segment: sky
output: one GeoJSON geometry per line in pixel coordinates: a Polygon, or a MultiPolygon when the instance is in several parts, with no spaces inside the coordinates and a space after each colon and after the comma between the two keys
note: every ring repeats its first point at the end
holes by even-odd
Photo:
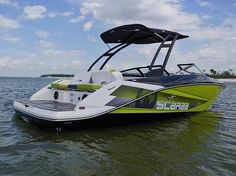
{"type": "MultiPolygon", "coordinates": [[[[172,52],[167,68],[171,72],[176,71],[176,64],[181,63],[194,63],[203,70],[207,72],[212,68],[219,71],[232,69],[236,73],[236,0],[129,0],[32,0],[0,0],[0,76],[40,76],[41,74],[60,73],[70,74],[85,70],[89,67],[96,58],[108,49],[99,37],[101,33],[112,28],[120,25],[138,23],[143,24],[149,27],[176,31],[191,37],[177,41],[172,52]]],[[[149,64],[158,46],[156,43],[149,45],[133,45],[114,57],[112,61],[108,63],[106,69],[115,69],[119,70],[137,66],[145,66],[149,64]]],[[[157,64],[162,63],[162,57],[157,62],[157,64]]]]}

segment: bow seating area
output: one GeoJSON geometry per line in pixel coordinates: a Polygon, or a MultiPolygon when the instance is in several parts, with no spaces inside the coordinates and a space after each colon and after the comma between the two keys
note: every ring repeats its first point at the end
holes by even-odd
{"type": "Polygon", "coordinates": [[[75,75],[73,79],[69,82],[61,81],[55,82],[50,85],[49,88],[53,89],[69,91],[84,91],[93,92],[101,88],[102,86],[114,81],[119,80],[123,80],[123,77],[121,73],[117,71],[111,71],[113,72],[107,71],[97,71],[95,72],[85,72],[81,74],[75,75]]]}

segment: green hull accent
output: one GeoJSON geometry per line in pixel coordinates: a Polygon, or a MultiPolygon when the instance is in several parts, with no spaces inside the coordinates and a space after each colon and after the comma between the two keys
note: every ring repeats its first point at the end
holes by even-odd
{"type": "Polygon", "coordinates": [[[131,114],[138,113],[142,114],[149,113],[176,113],[185,112],[189,112],[189,110],[180,110],[176,111],[170,110],[159,110],[153,109],[139,108],[123,107],[121,108],[120,108],[110,113],[111,114],[131,114]]]}
{"type": "Polygon", "coordinates": [[[103,86],[100,84],[78,84],[77,86],[77,90],[80,91],[95,91],[101,88],[103,86]]]}
{"type": "MultiPolygon", "coordinates": [[[[213,104],[217,97],[220,93],[223,88],[224,87],[220,85],[202,84],[204,85],[200,85],[186,86],[174,88],[174,90],[183,93],[187,95],[181,97],[186,98],[188,98],[191,105],[191,103],[195,103],[198,105],[188,110],[189,111],[193,112],[197,112],[206,110],[213,104]],[[206,99],[203,101],[199,101],[199,99],[206,99]],[[195,97],[199,97],[197,98],[193,98],[193,96],[195,97]]],[[[160,92],[163,92],[161,93],[171,94],[173,89],[166,90],[160,92]]]]}
{"type": "Polygon", "coordinates": [[[195,109],[181,110],[159,110],[155,109],[139,108],[123,107],[116,110],[110,113],[113,114],[129,114],[138,113],[142,114],[149,113],[156,113],[160,114],[165,113],[177,113],[194,112],[201,112],[207,110],[211,104],[212,103],[209,103],[195,109]]]}
{"type": "Polygon", "coordinates": [[[120,87],[111,94],[113,96],[119,97],[122,98],[126,98],[135,99],[141,96],[144,96],[144,95],[152,92],[151,90],[144,89],[128,86],[121,85],[123,86],[120,87]],[[141,90],[143,92],[141,93],[143,94],[139,95],[141,90]]]}
{"type": "MultiPolygon", "coordinates": [[[[85,83],[81,84],[73,85],[76,89],[78,91],[95,91],[101,88],[103,86],[100,84],[88,84],[90,83],[84,84],[85,83]]],[[[69,85],[62,84],[58,83],[52,83],[50,86],[50,88],[61,90],[68,90],[69,85]]]]}
{"type": "MultiPolygon", "coordinates": [[[[118,109],[110,113],[116,114],[139,113],[170,113],[193,112],[199,112],[207,110],[214,102],[217,97],[222,89],[223,89],[223,86],[215,84],[214,85],[210,84],[201,84],[199,85],[195,85],[183,86],[172,88],[167,88],[156,93],[156,105],[152,107],[148,108],[139,107],[135,107],[134,103],[118,109]]],[[[148,96],[144,99],[148,100],[148,96]]],[[[140,102],[144,101],[141,98],[140,102]]]]}

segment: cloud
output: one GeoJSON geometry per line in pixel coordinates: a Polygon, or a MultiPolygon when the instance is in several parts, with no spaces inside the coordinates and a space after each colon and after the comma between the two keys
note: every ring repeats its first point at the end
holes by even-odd
{"type": "MultiPolygon", "coordinates": [[[[56,62],[51,62],[51,66],[54,70],[58,70],[61,72],[62,72],[69,73],[67,72],[73,73],[78,71],[78,67],[82,66],[81,65],[81,61],[77,59],[83,57],[82,54],[83,53],[79,50],[63,50],[53,49],[49,49],[47,50],[43,50],[42,52],[43,56],[41,57],[46,58],[48,59],[46,60],[53,60],[56,62]]],[[[84,69],[83,67],[82,69],[84,69]]]]}
{"type": "Polygon", "coordinates": [[[81,65],[81,61],[77,58],[79,58],[83,57],[81,51],[77,50],[56,50],[50,49],[48,50],[44,50],[44,52],[40,53],[30,54],[30,53],[17,56],[10,56],[11,54],[9,53],[5,56],[0,56],[0,75],[13,76],[24,76],[22,75],[29,76],[40,76],[41,74],[50,73],[69,73],[71,74],[76,72],[81,65]]]}
{"type": "Polygon", "coordinates": [[[63,16],[70,16],[74,14],[74,12],[71,12],[67,11],[69,12],[64,12],[60,15],[63,16]]]}
{"type": "Polygon", "coordinates": [[[81,67],[81,62],[78,60],[73,60],[71,61],[65,62],[65,61],[62,63],[55,62],[51,64],[48,70],[50,70],[50,72],[59,73],[71,73],[71,74],[73,73],[74,74],[81,67]]]}
{"type": "Polygon", "coordinates": [[[10,0],[0,0],[0,6],[2,4],[3,5],[7,5],[11,6],[18,7],[18,3],[14,1],[10,0]]]}
{"type": "Polygon", "coordinates": [[[25,6],[24,9],[25,18],[28,19],[33,20],[40,19],[45,17],[45,13],[47,10],[48,9],[44,6],[40,5],[35,5],[33,6],[25,6]]]}
{"type": "MultiPolygon", "coordinates": [[[[230,18],[226,18],[226,14],[224,14],[224,20],[220,19],[216,24],[211,21],[216,17],[211,14],[207,13],[207,15],[196,11],[195,12],[186,10],[186,5],[184,0],[150,0],[146,1],[140,0],[120,0],[118,4],[116,0],[85,0],[81,2],[80,0],[67,0],[70,4],[80,7],[80,11],[81,15],[85,16],[93,17],[94,20],[107,24],[107,28],[125,24],[141,23],[150,27],[167,29],[177,31],[184,34],[190,35],[190,37],[183,48],[179,47],[176,45],[172,54],[172,57],[178,58],[179,62],[197,62],[201,67],[206,68],[210,66],[204,63],[210,63],[215,67],[219,67],[223,65],[226,67],[232,68],[236,70],[236,63],[233,67],[234,60],[236,57],[235,49],[236,43],[235,44],[236,32],[236,20],[231,14],[230,18]],[[194,46],[193,51],[185,51],[194,46]],[[229,41],[230,46],[227,45],[229,41]],[[190,45],[189,47],[185,45],[190,45]]],[[[147,58],[153,57],[155,51],[152,47],[145,46],[147,47],[141,48],[136,52],[135,56],[145,56],[147,58]]],[[[213,9],[214,5],[212,1],[204,0],[195,0],[200,7],[213,9]]]]}
{"type": "MultiPolygon", "coordinates": [[[[222,32],[226,35],[230,35],[234,34],[235,30],[230,29],[220,25],[219,26],[209,25],[209,22],[203,21],[210,19],[204,16],[194,13],[185,11],[183,7],[183,1],[179,0],[151,0],[147,1],[139,0],[121,0],[119,4],[115,6],[112,4],[116,4],[116,0],[85,0],[82,4],[80,10],[82,15],[92,15],[94,19],[105,22],[107,24],[112,26],[116,26],[126,24],[137,23],[141,23],[148,26],[156,28],[161,28],[178,31],[190,35],[192,39],[197,40],[211,40],[218,39],[222,36],[222,32]]],[[[197,1],[203,6],[210,6],[210,3],[205,3],[208,1],[197,1]]]]}
{"type": "Polygon", "coordinates": [[[151,0],[147,1],[139,0],[121,0],[118,5],[116,0],[85,0],[82,4],[80,11],[84,15],[92,14],[95,19],[103,21],[108,24],[115,26],[130,23],[142,23],[151,26],[157,26],[157,23],[159,28],[163,28],[163,27],[171,29],[175,28],[177,29],[181,29],[185,28],[189,29],[201,23],[201,19],[198,15],[184,11],[182,5],[181,1],[159,0],[151,0]]]}
{"type": "MultiPolygon", "coordinates": [[[[180,0],[151,0],[147,1],[139,0],[120,0],[119,5],[113,6],[116,4],[116,0],[84,0],[80,8],[81,14],[85,16],[92,15],[94,19],[104,22],[109,25],[116,26],[126,24],[137,23],[141,23],[148,26],[156,28],[161,28],[178,31],[191,36],[191,39],[198,40],[215,40],[221,38],[223,33],[228,36],[229,35],[234,35],[235,29],[227,27],[223,25],[211,25],[208,21],[210,17],[201,15],[203,14],[198,14],[184,10],[183,5],[184,1],[180,0]]],[[[196,1],[203,6],[211,7],[211,3],[207,1],[200,1],[196,1]]],[[[71,2],[75,4],[75,0],[71,2]]]]}
{"type": "Polygon", "coordinates": [[[212,67],[217,70],[222,71],[226,69],[231,69],[236,70],[236,62],[235,64],[236,52],[235,48],[236,44],[236,37],[234,38],[224,39],[214,42],[203,45],[198,49],[197,50],[190,53],[185,57],[187,61],[192,60],[196,62],[201,66],[199,67],[208,70],[212,67]]]}
{"type": "Polygon", "coordinates": [[[93,23],[92,21],[90,21],[86,22],[83,26],[83,30],[86,31],[90,31],[92,27],[93,23]]]}
{"type": "Polygon", "coordinates": [[[51,11],[46,15],[49,17],[54,18],[58,16],[65,17],[66,17],[70,16],[74,14],[75,13],[71,11],[61,12],[63,13],[51,11]]]}
{"type": "Polygon", "coordinates": [[[70,4],[75,6],[80,7],[81,1],[82,0],[64,0],[66,1],[70,4]]]}
{"type": "Polygon", "coordinates": [[[75,60],[70,63],[75,66],[78,66],[82,63],[78,60],[75,60]]]}
{"type": "MultiPolygon", "coordinates": [[[[65,65],[64,66],[65,71],[67,69],[71,69],[75,71],[77,71],[80,66],[81,68],[81,64],[80,60],[72,60],[72,61],[65,65]]],[[[60,64],[60,69],[62,67],[60,64]]]]}
{"type": "Polygon", "coordinates": [[[20,37],[16,37],[6,36],[8,37],[4,37],[4,40],[10,43],[17,45],[21,45],[22,43],[21,44],[22,40],[20,37]]]}
{"type": "Polygon", "coordinates": [[[223,25],[227,27],[236,29],[236,18],[229,17],[231,18],[225,18],[224,22],[223,20],[223,25]]]}
{"type": "Polygon", "coordinates": [[[35,33],[38,37],[43,38],[48,38],[50,34],[49,32],[41,31],[35,31],[35,33]]]}
{"type": "Polygon", "coordinates": [[[197,1],[197,2],[199,5],[200,6],[204,8],[212,8],[210,9],[214,8],[213,4],[207,1],[197,1]]]}
{"type": "Polygon", "coordinates": [[[20,27],[20,24],[16,21],[8,18],[1,15],[0,16],[0,28],[5,29],[16,29],[20,27]]]}
{"type": "MultiPolygon", "coordinates": [[[[175,45],[175,46],[171,54],[170,59],[168,65],[168,69],[171,69],[176,71],[176,63],[194,63],[202,69],[209,70],[211,66],[212,67],[220,71],[231,68],[231,69],[236,70],[236,64],[235,60],[236,56],[236,52],[235,48],[236,44],[236,36],[232,36],[228,38],[223,38],[220,40],[214,40],[211,42],[206,42],[206,43],[196,47],[195,48],[191,50],[187,50],[180,48],[180,46],[184,46],[180,42],[180,45],[175,45]]],[[[150,60],[153,56],[157,48],[157,45],[144,45],[137,49],[137,57],[144,58],[150,60]]],[[[158,64],[162,63],[163,60],[162,60],[164,52],[160,54],[158,58],[157,63],[158,64]]],[[[185,48],[187,44],[185,44],[185,45],[185,48]]],[[[144,60],[146,59],[141,59],[144,60]]]]}
{"type": "Polygon", "coordinates": [[[59,14],[55,12],[53,12],[52,11],[48,13],[48,17],[54,18],[55,17],[59,14]]]}
{"type": "Polygon", "coordinates": [[[55,47],[55,46],[52,42],[45,40],[40,40],[36,42],[36,45],[40,47],[41,48],[45,48],[46,49],[55,47]]]}
{"type": "Polygon", "coordinates": [[[54,50],[51,49],[47,50],[43,50],[43,55],[51,58],[75,58],[79,56],[80,56],[81,52],[78,50],[54,50]]]}
{"type": "Polygon", "coordinates": [[[98,12],[99,13],[97,10],[100,8],[103,8],[103,6],[101,2],[102,1],[94,1],[96,2],[92,1],[84,1],[82,4],[82,8],[80,10],[83,15],[87,15],[89,13],[94,13],[92,14],[96,17],[100,17],[99,16],[98,12]]]}
{"type": "Polygon", "coordinates": [[[40,62],[37,60],[31,58],[27,59],[21,58],[12,58],[8,56],[3,56],[5,57],[0,57],[0,68],[4,68],[13,69],[25,70],[25,68],[32,70],[34,70],[40,67],[44,66],[45,65],[41,62],[40,62]]]}
{"type": "Polygon", "coordinates": [[[71,74],[76,72],[81,65],[81,61],[77,59],[79,55],[81,58],[81,52],[77,50],[45,50],[45,56],[43,53],[39,53],[35,55],[33,54],[29,54],[27,55],[14,57],[10,56],[0,56],[0,75],[13,76],[24,76],[22,75],[29,76],[40,76],[41,74],[50,73],[69,73],[71,74]],[[65,59],[65,58],[69,58],[70,59],[65,59]]]}
{"type": "Polygon", "coordinates": [[[88,40],[91,42],[96,42],[96,40],[95,36],[89,35],[88,36],[88,40]]]}
{"type": "Polygon", "coordinates": [[[80,15],[82,16],[78,16],[77,18],[73,18],[70,20],[68,21],[71,23],[76,23],[81,21],[86,17],[84,16],[80,15]]]}
{"type": "Polygon", "coordinates": [[[204,45],[198,50],[198,54],[201,58],[205,58],[214,59],[218,61],[222,61],[230,63],[234,63],[235,62],[235,58],[232,56],[236,56],[236,52],[235,48],[236,44],[236,38],[231,38],[227,39],[219,40],[220,41],[216,42],[204,45]],[[226,44],[227,42],[227,46],[226,44]],[[228,62],[229,61],[231,62],[228,62]]]}
{"type": "MultiPolygon", "coordinates": [[[[207,27],[209,26],[205,26],[201,28],[199,27],[198,29],[190,31],[189,32],[191,39],[198,40],[203,40],[212,41],[219,40],[223,38],[227,38],[231,36],[235,36],[236,30],[232,28],[223,26],[215,26],[207,27]]],[[[186,32],[187,34],[187,31],[186,32]]]]}

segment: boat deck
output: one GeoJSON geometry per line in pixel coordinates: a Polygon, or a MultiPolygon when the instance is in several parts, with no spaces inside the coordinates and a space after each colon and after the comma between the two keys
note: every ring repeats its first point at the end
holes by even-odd
{"type": "Polygon", "coordinates": [[[66,103],[54,101],[46,100],[26,100],[24,101],[17,101],[20,103],[25,104],[25,106],[30,106],[35,107],[41,109],[53,111],[74,111],[76,105],[70,103],[66,103]]]}

